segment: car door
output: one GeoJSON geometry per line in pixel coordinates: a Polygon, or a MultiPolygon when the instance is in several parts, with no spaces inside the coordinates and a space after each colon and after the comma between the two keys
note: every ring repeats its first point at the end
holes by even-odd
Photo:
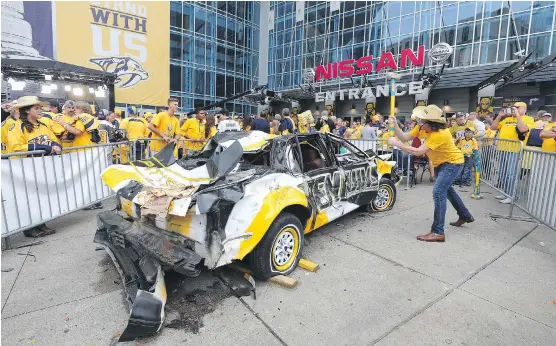
{"type": "Polygon", "coordinates": [[[327,140],[329,140],[339,166],[342,171],[345,178],[345,187],[342,192],[342,196],[348,202],[360,206],[370,203],[376,196],[379,184],[375,166],[369,156],[346,140],[342,138],[331,135],[327,135],[327,140]]]}

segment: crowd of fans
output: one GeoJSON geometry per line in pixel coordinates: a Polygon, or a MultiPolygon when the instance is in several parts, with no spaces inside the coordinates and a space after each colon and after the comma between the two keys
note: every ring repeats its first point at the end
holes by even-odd
{"type": "MultiPolygon", "coordinates": [[[[201,109],[192,117],[179,119],[177,112],[179,104],[177,98],[170,98],[164,110],[157,113],[145,112],[140,116],[134,107],[128,107],[126,112],[101,110],[95,112],[93,107],[85,101],[65,101],[59,114],[57,107],[41,101],[36,96],[26,96],[2,105],[2,154],[41,150],[53,155],[62,154],[62,149],[71,148],[82,149],[88,146],[128,141],[134,145],[119,147],[120,162],[127,162],[122,158],[143,159],[147,148],[153,156],[169,143],[176,143],[174,155],[180,158],[186,150],[200,150],[206,142],[217,133],[229,130],[244,131],[261,131],[273,135],[314,132],[329,133],[348,139],[376,140],[381,148],[393,150],[397,160],[403,155],[387,140],[395,135],[389,120],[378,114],[369,117],[364,122],[344,120],[323,111],[318,118],[306,111],[299,114],[292,114],[289,109],[283,109],[280,114],[272,115],[266,110],[255,116],[236,116],[221,108],[211,114],[201,109]]],[[[525,148],[555,152],[556,122],[552,122],[552,115],[540,110],[535,118],[527,115],[527,104],[519,102],[512,107],[503,107],[497,116],[491,113],[482,118],[475,111],[468,113],[459,112],[445,121],[456,145],[465,157],[464,167],[453,184],[470,186],[474,167],[474,156],[479,146],[478,140],[484,139],[482,144],[495,147],[501,154],[500,161],[504,162],[505,167],[499,167],[501,186],[510,186],[517,172],[508,168],[518,159],[517,154],[521,149],[515,144],[521,142],[525,148]],[[495,139],[515,141],[500,141],[495,139]]],[[[412,155],[409,165],[415,167],[421,164],[428,165],[431,181],[435,181],[434,170],[426,155],[412,155]]],[[[397,128],[404,133],[414,133],[421,123],[414,115],[404,124],[396,123],[397,128]]],[[[413,135],[409,145],[418,149],[427,138],[413,135]]],[[[34,236],[50,234],[52,230],[45,226],[35,229],[34,236]]],[[[502,203],[510,203],[511,200],[502,195],[498,196],[502,203]]],[[[101,203],[92,207],[99,208],[101,203]]]]}

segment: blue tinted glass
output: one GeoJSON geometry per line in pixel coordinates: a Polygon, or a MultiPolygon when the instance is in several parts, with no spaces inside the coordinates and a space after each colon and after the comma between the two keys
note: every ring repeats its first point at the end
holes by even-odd
{"type": "Polygon", "coordinates": [[[556,31],[552,36],[552,47],[550,52],[551,54],[556,53],[556,31]]]}
{"type": "MultiPolygon", "coordinates": [[[[485,4],[484,11],[484,18],[500,15],[502,6],[502,1],[487,1],[483,4],[485,4]]],[[[514,3],[516,2],[512,2],[512,4],[514,3]]]]}
{"type": "Polygon", "coordinates": [[[514,29],[514,25],[510,25],[510,36],[516,36],[516,28],[517,30],[517,35],[525,35],[528,33],[529,27],[529,19],[530,13],[528,12],[524,12],[522,13],[513,15],[514,23],[515,23],[515,27],[514,29]]]}
{"type": "Polygon", "coordinates": [[[531,8],[531,1],[512,1],[511,4],[511,8],[512,12],[516,12],[526,10],[531,8]]]}
{"type": "Polygon", "coordinates": [[[180,2],[171,2],[170,13],[170,25],[173,26],[181,28],[182,26],[182,7],[180,2]]]}
{"type": "Polygon", "coordinates": [[[401,4],[399,1],[389,1],[387,2],[388,6],[388,11],[387,13],[390,18],[398,16],[400,16],[401,4]]]}
{"type": "Polygon", "coordinates": [[[444,7],[442,9],[442,25],[444,26],[448,26],[456,24],[457,20],[457,12],[458,8],[457,4],[452,6],[444,7]]]}
{"type": "Polygon", "coordinates": [[[474,19],[476,7],[476,2],[472,1],[472,2],[467,1],[469,2],[460,3],[459,6],[459,11],[458,22],[460,23],[470,21],[474,19]]]}
{"type": "Polygon", "coordinates": [[[480,63],[483,64],[488,63],[492,63],[496,62],[497,54],[497,41],[490,41],[492,42],[483,43],[481,44],[480,59],[480,63]]]}
{"type": "Polygon", "coordinates": [[[550,36],[547,32],[546,34],[536,35],[532,35],[529,40],[529,44],[528,51],[533,53],[531,57],[533,59],[541,59],[549,55],[550,47],[550,36]]]}
{"type": "Polygon", "coordinates": [[[483,23],[482,29],[482,33],[481,37],[483,41],[485,41],[493,39],[497,39],[499,35],[500,17],[494,17],[496,18],[485,19],[483,23]]]}
{"type": "Polygon", "coordinates": [[[534,9],[533,11],[531,23],[531,33],[535,33],[539,32],[550,31],[551,30],[554,18],[554,6],[549,6],[551,7],[547,7],[540,9],[534,9]]]}
{"type": "Polygon", "coordinates": [[[416,2],[414,1],[406,1],[402,2],[401,14],[403,15],[406,14],[411,14],[415,12],[415,8],[416,2]]]}

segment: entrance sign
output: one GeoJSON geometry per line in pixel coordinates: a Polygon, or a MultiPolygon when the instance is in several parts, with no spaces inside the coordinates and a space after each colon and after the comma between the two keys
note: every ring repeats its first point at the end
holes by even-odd
{"type": "Polygon", "coordinates": [[[339,62],[330,63],[325,66],[321,65],[317,66],[315,70],[315,80],[328,79],[342,77],[348,77],[355,74],[358,75],[370,74],[374,71],[379,72],[386,67],[394,70],[398,68],[405,68],[409,66],[408,61],[414,66],[420,66],[424,64],[424,58],[425,54],[423,45],[418,47],[417,56],[410,48],[401,50],[400,60],[397,62],[391,52],[383,53],[380,57],[376,67],[373,62],[373,56],[367,56],[356,59],[349,59],[339,62]]]}
{"type": "Polygon", "coordinates": [[[429,58],[433,63],[437,63],[439,64],[444,62],[449,59],[453,51],[453,49],[449,44],[445,43],[442,42],[435,45],[430,49],[429,54],[429,58]]]}
{"type": "MultiPolygon", "coordinates": [[[[315,93],[315,102],[334,101],[338,97],[340,101],[347,99],[349,100],[356,99],[365,99],[379,97],[386,97],[391,96],[390,87],[387,83],[384,85],[377,85],[376,88],[369,87],[361,89],[360,88],[356,88],[319,92],[315,93]]],[[[396,83],[396,89],[395,96],[402,96],[407,94],[412,95],[416,95],[422,91],[423,83],[422,81],[415,81],[407,84],[403,83],[396,83]]]]}

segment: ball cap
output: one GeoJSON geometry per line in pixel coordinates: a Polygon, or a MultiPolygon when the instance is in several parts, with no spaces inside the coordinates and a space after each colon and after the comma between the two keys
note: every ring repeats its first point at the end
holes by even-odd
{"type": "Polygon", "coordinates": [[[513,105],[516,107],[527,107],[527,104],[524,102],[517,102],[513,105]]]}

